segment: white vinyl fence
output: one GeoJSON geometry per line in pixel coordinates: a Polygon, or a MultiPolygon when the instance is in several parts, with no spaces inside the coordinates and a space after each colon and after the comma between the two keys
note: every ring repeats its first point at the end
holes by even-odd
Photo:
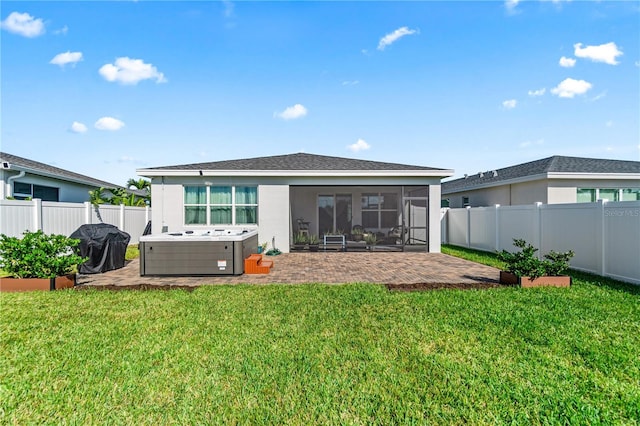
{"type": "Polygon", "coordinates": [[[49,202],[35,199],[30,201],[8,200],[0,200],[0,233],[10,236],[21,237],[24,231],[34,231],[41,230],[47,234],[59,234],[68,236],[83,224],[108,223],[116,226],[131,236],[130,244],[136,244],[150,218],[150,207],[133,207],[121,205],[101,205],[97,208],[88,202],[80,203],[49,202]]]}
{"type": "Polygon", "coordinates": [[[558,204],[544,205],[539,203],[534,205],[506,206],[443,209],[441,227],[443,243],[487,251],[516,250],[512,243],[514,238],[525,240],[539,249],[538,254],[543,255],[551,250],[560,251],[574,250],[575,254],[570,267],[640,285],[640,201],[612,202],[600,201],[594,203],[558,204]]]}

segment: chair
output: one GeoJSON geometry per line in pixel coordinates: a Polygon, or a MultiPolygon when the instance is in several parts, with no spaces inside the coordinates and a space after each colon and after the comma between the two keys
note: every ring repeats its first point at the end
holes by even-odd
{"type": "Polygon", "coordinates": [[[310,222],[306,222],[303,218],[300,218],[296,219],[298,231],[297,232],[304,235],[309,236],[309,226],[310,222]]]}

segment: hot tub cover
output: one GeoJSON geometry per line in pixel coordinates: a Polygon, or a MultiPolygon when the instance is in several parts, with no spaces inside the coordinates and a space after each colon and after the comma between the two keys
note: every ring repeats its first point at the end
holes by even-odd
{"type": "Polygon", "coordinates": [[[71,234],[69,238],[79,239],[80,243],[78,247],[81,256],[90,258],[84,263],[79,266],[79,273],[84,274],[102,273],[111,270],[122,268],[125,262],[125,253],[130,240],[130,235],[118,229],[116,226],[108,224],[89,224],[83,225],[71,234]]]}

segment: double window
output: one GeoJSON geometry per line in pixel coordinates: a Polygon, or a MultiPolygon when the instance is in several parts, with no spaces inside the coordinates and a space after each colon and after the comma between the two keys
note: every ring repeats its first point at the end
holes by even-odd
{"type": "Polygon", "coordinates": [[[184,186],[184,216],[186,225],[228,225],[257,224],[257,187],[247,186],[184,186]]]}
{"type": "Polygon", "coordinates": [[[373,229],[392,228],[398,224],[398,194],[394,193],[364,193],[362,196],[362,225],[367,229],[373,229]]]}
{"type": "Polygon", "coordinates": [[[59,188],[20,182],[14,182],[13,192],[13,196],[15,199],[22,200],[31,198],[33,199],[37,198],[43,201],[50,201],[59,202],[59,188]]]}

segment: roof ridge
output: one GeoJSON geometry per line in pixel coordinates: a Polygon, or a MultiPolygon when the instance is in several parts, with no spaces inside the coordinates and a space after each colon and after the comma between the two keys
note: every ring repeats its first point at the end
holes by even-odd
{"type": "Polygon", "coordinates": [[[63,180],[73,178],[77,180],[83,180],[87,182],[93,182],[97,187],[118,188],[122,186],[85,175],[58,167],[2,151],[0,151],[0,160],[15,164],[19,166],[30,168],[37,172],[41,172],[49,174],[58,174],[58,179],[63,180]]]}

